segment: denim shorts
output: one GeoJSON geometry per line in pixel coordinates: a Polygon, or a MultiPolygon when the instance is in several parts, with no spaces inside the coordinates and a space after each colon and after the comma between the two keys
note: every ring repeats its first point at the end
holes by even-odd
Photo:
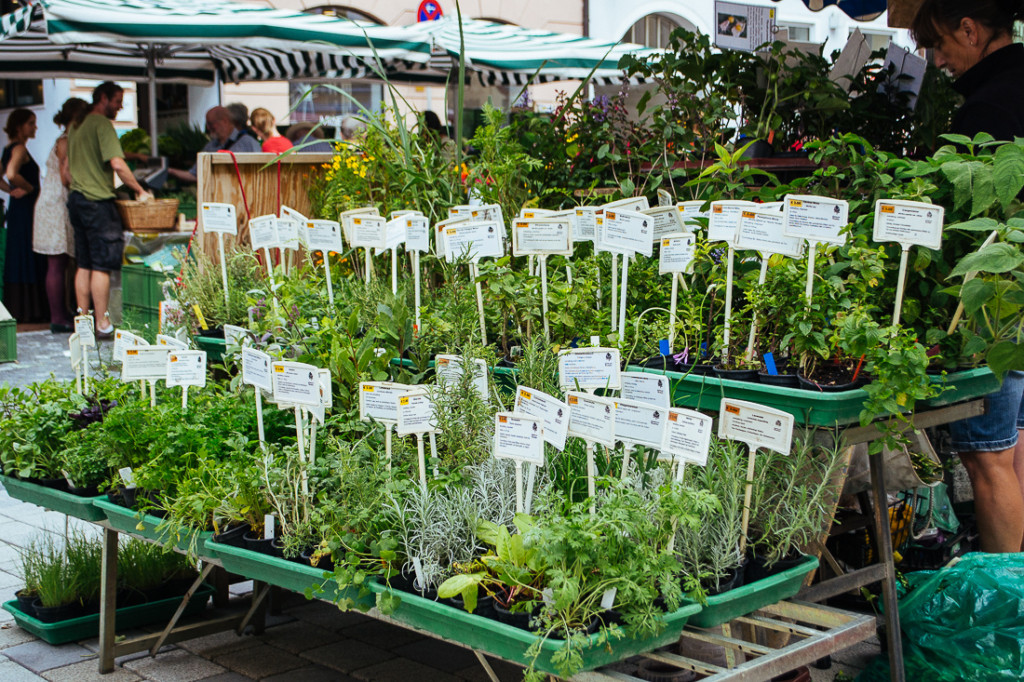
{"type": "Polygon", "coordinates": [[[951,447],[959,452],[998,452],[1015,446],[1018,439],[1018,429],[1024,429],[1024,371],[1009,371],[1004,379],[1000,389],[986,397],[986,414],[952,423],[949,426],[952,439],[951,447]]]}
{"type": "Polygon", "coordinates": [[[123,257],[123,231],[121,219],[113,199],[94,201],[88,199],[78,192],[71,192],[67,202],[70,222],[73,228],[77,264],[79,268],[104,272],[112,272],[120,270],[123,257]]]}

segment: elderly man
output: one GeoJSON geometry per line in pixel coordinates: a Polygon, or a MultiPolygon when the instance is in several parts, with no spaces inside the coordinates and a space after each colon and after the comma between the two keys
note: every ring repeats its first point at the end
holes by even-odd
{"type": "MultiPolygon", "coordinates": [[[[206,114],[206,130],[211,139],[201,151],[206,152],[213,152],[229,150],[236,153],[261,152],[260,142],[237,128],[228,109],[219,105],[209,110],[206,114]]],[[[169,174],[180,180],[188,182],[197,182],[197,166],[193,165],[188,171],[173,168],[169,169],[169,174]]]]}

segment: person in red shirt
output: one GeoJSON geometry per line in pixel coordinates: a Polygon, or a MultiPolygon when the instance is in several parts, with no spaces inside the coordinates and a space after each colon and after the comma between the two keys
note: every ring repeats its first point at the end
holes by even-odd
{"type": "Polygon", "coordinates": [[[261,140],[263,152],[281,154],[293,146],[289,140],[278,132],[275,125],[275,119],[269,111],[263,108],[257,108],[251,112],[250,119],[251,126],[261,140]]]}

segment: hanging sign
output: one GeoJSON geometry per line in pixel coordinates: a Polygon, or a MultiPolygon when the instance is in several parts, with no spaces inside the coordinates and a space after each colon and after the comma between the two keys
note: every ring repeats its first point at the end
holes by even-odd
{"type": "Polygon", "coordinates": [[[614,400],[615,420],[615,439],[620,442],[648,447],[654,449],[660,449],[663,441],[666,417],[666,408],[622,398],[614,400]]]}
{"type": "Polygon", "coordinates": [[[125,382],[145,380],[152,381],[165,379],[167,371],[167,362],[168,348],[157,346],[144,346],[125,348],[122,366],[121,380],[125,382]]]}
{"type": "Polygon", "coordinates": [[[610,210],[605,208],[603,224],[604,230],[603,241],[613,249],[617,249],[621,252],[635,252],[650,257],[653,251],[652,246],[652,219],[642,213],[618,209],[610,210]]]}
{"type": "Polygon", "coordinates": [[[249,222],[249,235],[251,248],[255,251],[262,249],[276,248],[280,242],[278,235],[277,222],[277,217],[271,214],[252,218],[249,222]]]}
{"type": "Polygon", "coordinates": [[[772,254],[779,254],[796,258],[802,255],[804,240],[798,237],[789,237],[784,234],[785,223],[783,214],[775,210],[742,209],[738,228],[733,246],[737,250],[755,250],[766,256],[772,254]]]}
{"type": "Polygon", "coordinates": [[[75,333],[78,335],[82,347],[96,347],[96,341],[94,331],[94,318],[90,315],[77,315],[74,320],[75,333]]]}
{"type": "Polygon", "coordinates": [[[206,351],[196,350],[174,350],[167,353],[165,382],[168,387],[179,386],[189,386],[204,387],[206,383],[206,368],[207,356],[206,351]]]}
{"type": "Polygon", "coordinates": [[[661,246],[659,254],[659,274],[678,273],[688,273],[695,257],[695,237],[692,233],[668,235],[661,239],[661,246]]]}
{"type": "Polygon", "coordinates": [[[511,459],[522,462],[543,466],[545,462],[544,458],[543,439],[541,434],[542,426],[541,421],[533,417],[504,412],[500,412],[495,415],[494,457],[501,459],[511,459]]]}
{"type": "Polygon", "coordinates": [[[688,231],[681,218],[681,215],[678,210],[674,205],[666,205],[642,211],[652,219],[652,240],[656,242],[664,236],[671,234],[688,231]]]}
{"type": "Polygon", "coordinates": [[[906,249],[913,244],[936,250],[941,248],[941,243],[944,214],[943,207],[928,203],[897,200],[880,200],[876,202],[873,238],[874,242],[897,242],[906,249]]]}
{"type": "Polygon", "coordinates": [[[325,254],[332,252],[338,253],[344,249],[341,228],[338,222],[326,220],[312,220],[305,223],[305,228],[302,232],[303,242],[307,249],[311,251],[318,251],[325,254]]]}
{"type": "Polygon", "coordinates": [[[407,251],[429,252],[429,224],[427,218],[421,215],[404,215],[405,233],[405,247],[407,251]]]}
{"type": "Polygon", "coordinates": [[[383,217],[375,215],[359,215],[351,217],[350,245],[354,247],[371,248],[386,248],[386,223],[383,217]]]}
{"type": "Polygon", "coordinates": [[[763,44],[774,40],[776,9],[768,7],[730,2],[722,2],[716,0],[714,4],[715,30],[714,43],[720,48],[752,52],[763,44]]]}
{"type": "Polygon", "coordinates": [[[594,348],[575,348],[559,351],[559,384],[561,388],[574,390],[603,388],[616,389],[621,388],[620,371],[620,354],[618,349],[598,347],[594,348]]]}
{"type": "MultiPolygon", "coordinates": [[[[464,359],[458,355],[436,355],[435,360],[435,371],[437,378],[437,384],[442,387],[448,387],[458,384],[465,372],[464,359]]],[[[488,389],[487,366],[484,360],[478,358],[473,360],[473,370],[472,387],[481,398],[486,400],[488,396],[488,389]]]]}
{"type": "Polygon", "coordinates": [[[188,344],[180,340],[175,337],[162,334],[157,334],[156,339],[157,345],[167,347],[172,350],[188,350],[188,344]]]}
{"type": "Polygon", "coordinates": [[[373,420],[390,424],[397,423],[398,417],[398,399],[409,390],[410,386],[389,382],[361,382],[359,396],[360,420],[365,421],[373,420]]]}
{"type": "Polygon", "coordinates": [[[667,459],[679,458],[683,461],[701,466],[706,464],[712,432],[713,418],[690,409],[668,408],[666,427],[662,444],[660,458],[667,459]]]}
{"type": "Polygon", "coordinates": [[[415,434],[436,433],[438,429],[435,420],[433,402],[425,390],[417,390],[403,394],[398,398],[397,409],[397,434],[401,436],[415,434]]]}
{"type": "Polygon", "coordinates": [[[719,438],[732,440],[745,443],[753,449],[760,448],[767,448],[784,455],[789,455],[791,447],[794,417],[786,412],[754,403],[726,398],[721,401],[718,434],[719,438]]]}
{"type": "Polygon", "coordinates": [[[666,376],[641,372],[622,372],[621,377],[621,383],[620,398],[645,403],[665,408],[670,407],[670,398],[669,381],[666,376]]]}
{"type": "Polygon", "coordinates": [[[242,348],[242,380],[244,384],[251,385],[269,393],[273,392],[274,388],[271,369],[272,359],[270,355],[247,346],[242,348]]]}
{"type": "Polygon", "coordinates": [[[515,256],[534,255],[572,255],[571,225],[568,219],[555,219],[551,217],[545,217],[531,220],[517,220],[513,222],[512,234],[513,240],[513,252],[515,256]]]}
{"type": "Polygon", "coordinates": [[[543,439],[560,451],[564,450],[571,413],[569,406],[551,395],[529,388],[521,386],[517,388],[515,405],[513,412],[517,414],[523,414],[540,419],[543,426],[543,439]]]}
{"type": "Polygon", "coordinates": [[[476,262],[485,257],[500,258],[505,250],[503,244],[504,226],[492,221],[463,221],[445,227],[442,236],[442,241],[444,245],[444,255],[448,261],[452,262],[461,257],[468,257],[472,262],[476,262]]]}
{"type": "Polygon", "coordinates": [[[597,207],[578,207],[574,209],[576,221],[572,234],[573,242],[595,241],[597,236],[596,234],[597,220],[597,207]]]}
{"type": "Polygon", "coordinates": [[[837,245],[846,244],[846,235],[843,229],[848,225],[848,201],[817,196],[787,195],[783,201],[784,233],[787,237],[798,237],[814,243],[827,243],[837,245]]]}
{"type": "Polygon", "coordinates": [[[200,213],[203,224],[203,228],[205,232],[237,235],[237,221],[235,208],[234,204],[203,202],[200,213]]]}
{"type": "Polygon", "coordinates": [[[704,226],[698,219],[709,219],[709,212],[700,210],[706,202],[701,200],[682,201],[676,204],[680,219],[687,231],[704,226]]]}
{"type": "Polygon", "coordinates": [[[570,391],[567,394],[567,402],[570,409],[568,431],[568,435],[603,445],[610,448],[615,446],[615,419],[614,400],[595,396],[587,393],[570,391]]]}
{"type": "Polygon", "coordinates": [[[734,241],[743,209],[748,210],[757,208],[757,204],[749,201],[731,200],[712,201],[709,216],[709,225],[707,238],[709,242],[724,241],[730,244],[734,241]]]}
{"type": "Polygon", "coordinates": [[[321,402],[319,373],[317,368],[309,364],[287,361],[277,361],[272,363],[273,401],[282,404],[308,406],[318,406],[321,402]]]}

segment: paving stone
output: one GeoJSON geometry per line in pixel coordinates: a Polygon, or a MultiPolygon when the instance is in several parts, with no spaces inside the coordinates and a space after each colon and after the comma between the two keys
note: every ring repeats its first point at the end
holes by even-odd
{"type": "MultiPolygon", "coordinates": [[[[493,670],[501,682],[520,682],[523,677],[524,668],[505,661],[489,657],[485,657],[493,670]]],[[[491,682],[490,678],[474,655],[474,664],[457,672],[458,677],[471,682],[491,682]]]]}
{"type": "Polygon", "coordinates": [[[106,674],[99,674],[97,660],[91,660],[52,669],[43,673],[42,677],[51,682],[132,682],[141,679],[138,675],[129,670],[116,666],[113,672],[106,674]]]}
{"type": "Polygon", "coordinates": [[[40,641],[32,641],[3,649],[3,655],[35,673],[40,673],[55,668],[81,662],[83,657],[94,656],[93,652],[76,644],[65,644],[56,646],[40,641]]]}
{"type": "Polygon", "coordinates": [[[0,663],[0,680],[7,682],[43,682],[45,679],[37,675],[25,668],[12,661],[4,661],[0,663]]]}
{"type": "Polygon", "coordinates": [[[479,664],[475,656],[470,650],[431,638],[427,638],[400,647],[396,647],[390,650],[396,655],[446,672],[453,673],[471,666],[479,664]]]}
{"type": "Polygon", "coordinates": [[[343,639],[343,636],[331,629],[324,628],[305,621],[297,621],[288,624],[268,629],[261,639],[265,642],[283,650],[296,654],[343,639]]]}
{"type": "Polygon", "coordinates": [[[178,642],[179,647],[195,654],[211,659],[221,655],[262,645],[261,641],[249,635],[238,636],[233,629],[197,638],[178,642]]]}
{"type": "MultiPolygon", "coordinates": [[[[35,636],[13,624],[0,626],[0,650],[6,649],[13,646],[36,640],[35,636]]],[[[8,612],[3,611],[4,615],[8,612]]]]}
{"type": "MultiPolygon", "coordinates": [[[[99,652],[99,637],[94,637],[77,642],[82,646],[94,652],[99,652]]],[[[145,630],[139,629],[133,629],[125,631],[118,630],[118,636],[123,636],[128,639],[143,635],[148,634],[145,630]]]]}
{"type": "MultiPolygon", "coordinates": [[[[254,678],[247,677],[236,672],[229,671],[229,672],[218,674],[211,677],[203,678],[201,682],[249,682],[254,678]]],[[[306,680],[302,680],[302,682],[306,682],[306,680]]],[[[299,680],[300,678],[293,678],[299,680]]]]}
{"type": "Polygon", "coordinates": [[[275,647],[263,645],[256,651],[245,649],[222,655],[213,659],[214,662],[231,670],[252,678],[261,678],[267,675],[274,675],[305,666],[307,662],[291,653],[275,647]]]}
{"type": "Polygon", "coordinates": [[[404,659],[392,659],[373,666],[357,670],[352,675],[358,679],[370,682],[407,682],[411,680],[429,680],[433,682],[458,682],[458,678],[417,662],[404,659]]]}
{"type": "Polygon", "coordinates": [[[24,584],[24,582],[20,575],[4,571],[0,571],[0,588],[16,587],[16,589],[20,589],[24,584]]]}
{"type": "Polygon", "coordinates": [[[364,625],[375,621],[371,618],[354,611],[342,611],[332,604],[321,601],[310,601],[300,606],[287,609],[283,612],[300,620],[309,622],[338,631],[356,625],[364,625]]]}
{"type": "MultiPolygon", "coordinates": [[[[306,682],[356,682],[356,678],[351,677],[335,670],[319,666],[312,666],[291,671],[270,677],[262,678],[262,682],[293,682],[297,681],[306,682]]],[[[210,682],[210,680],[205,680],[202,682],[210,682]]]]}
{"type": "Polygon", "coordinates": [[[423,640],[423,636],[409,630],[377,620],[372,620],[366,623],[341,630],[343,635],[369,643],[382,648],[392,649],[423,640]]]}
{"type": "Polygon", "coordinates": [[[148,680],[155,682],[192,682],[226,672],[224,668],[210,661],[183,650],[178,649],[165,654],[161,654],[154,658],[148,657],[126,663],[125,667],[148,680]]]}
{"type": "MultiPolygon", "coordinates": [[[[42,527],[33,525],[19,521],[8,520],[0,523],[0,537],[9,545],[23,548],[28,546],[34,538],[40,534],[42,527]]],[[[0,556],[0,561],[8,561],[0,556]]]]}
{"type": "Polygon", "coordinates": [[[306,651],[302,653],[301,657],[324,666],[347,673],[383,662],[393,658],[393,653],[359,641],[348,639],[306,651]]]}

